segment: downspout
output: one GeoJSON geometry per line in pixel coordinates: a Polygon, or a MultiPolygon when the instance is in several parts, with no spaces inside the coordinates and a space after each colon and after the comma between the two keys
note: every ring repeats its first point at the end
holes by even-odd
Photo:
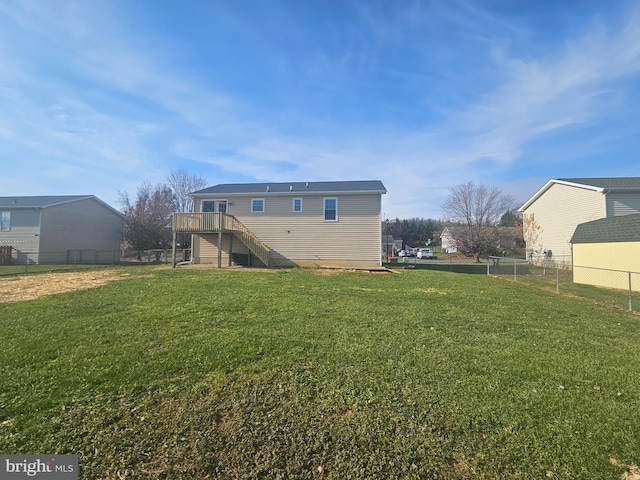
{"type": "MultiPolygon", "coordinates": [[[[601,192],[604,196],[605,200],[604,205],[604,214],[603,218],[608,218],[608,203],[607,194],[612,190],[608,189],[602,189],[602,192],[601,192]]],[[[612,216],[616,216],[613,213],[612,211],[612,216]]]]}
{"type": "MultiPolygon", "coordinates": [[[[41,246],[42,232],[41,228],[42,224],[42,216],[43,208],[41,207],[36,207],[39,211],[39,215],[38,230],[36,234],[37,240],[36,248],[37,256],[37,261],[36,263],[40,264],[40,258],[41,254],[40,250],[41,246]]],[[[28,262],[28,255],[27,257],[27,264],[28,262]]]]}

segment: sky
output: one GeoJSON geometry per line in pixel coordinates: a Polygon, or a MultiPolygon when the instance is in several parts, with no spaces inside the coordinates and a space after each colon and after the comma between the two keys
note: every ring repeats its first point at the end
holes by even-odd
{"type": "Polygon", "coordinates": [[[452,187],[471,180],[513,195],[520,206],[551,178],[640,176],[640,2],[617,0],[95,0],[0,0],[0,196],[93,194],[117,209],[120,191],[134,196],[139,184],[165,182],[169,171],[181,168],[205,178],[211,185],[224,183],[357,180],[381,180],[389,192],[383,196],[383,218],[444,218],[442,206],[452,187]]]}

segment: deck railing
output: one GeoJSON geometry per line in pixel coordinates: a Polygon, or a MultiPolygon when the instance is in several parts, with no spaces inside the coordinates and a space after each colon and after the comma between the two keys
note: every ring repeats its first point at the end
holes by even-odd
{"type": "Polygon", "coordinates": [[[241,222],[233,216],[225,213],[215,212],[204,212],[200,213],[173,213],[172,230],[177,233],[232,233],[237,237],[248,247],[251,252],[259,258],[262,263],[268,267],[270,266],[270,248],[266,245],[241,222]]]}
{"type": "Polygon", "coordinates": [[[233,216],[224,213],[214,212],[206,212],[202,213],[173,213],[173,231],[179,233],[216,233],[220,231],[232,231],[234,218],[233,216]]]}

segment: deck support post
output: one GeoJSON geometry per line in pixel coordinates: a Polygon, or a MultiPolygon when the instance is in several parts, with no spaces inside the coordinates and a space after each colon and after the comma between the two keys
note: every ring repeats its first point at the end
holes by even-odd
{"type": "Polygon", "coordinates": [[[220,229],[218,233],[218,266],[219,270],[221,268],[222,260],[222,240],[223,238],[222,233],[222,229],[220,229]]]}
{"type": "Polygon", "coordinates": [[[229,238],[229,253],[228,266],[231,267],[232,265],[233,244],[233,235],[230,235],[229,238]]]}
{"type": "Polygon", "coordinates": [[[173,231],[172,248],[172,268],[175,268],[176,266],[176,238],[177,236],[176,231],[173,231]]]}

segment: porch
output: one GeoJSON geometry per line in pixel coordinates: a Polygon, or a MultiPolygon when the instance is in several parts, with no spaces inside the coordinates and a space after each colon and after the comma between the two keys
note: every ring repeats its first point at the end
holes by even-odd
{"type": "Polygon", "coordinates": [[[223,236],[229,236],[229,261],[230,265],[233,252],[233,239],[236,238],[244,244],[252,254],[256,256],[266,267],[270,267],[270,248],[266,245],[241,222],[233,216],[225,213],[216,212],[173,213],[172,221],[173,240],[172,259],[172,266],[176,266],[176,237],[178,233],[195,234],[217,234],[218,252],[217,264],[218,268],[222,267],[223,236]]]}

